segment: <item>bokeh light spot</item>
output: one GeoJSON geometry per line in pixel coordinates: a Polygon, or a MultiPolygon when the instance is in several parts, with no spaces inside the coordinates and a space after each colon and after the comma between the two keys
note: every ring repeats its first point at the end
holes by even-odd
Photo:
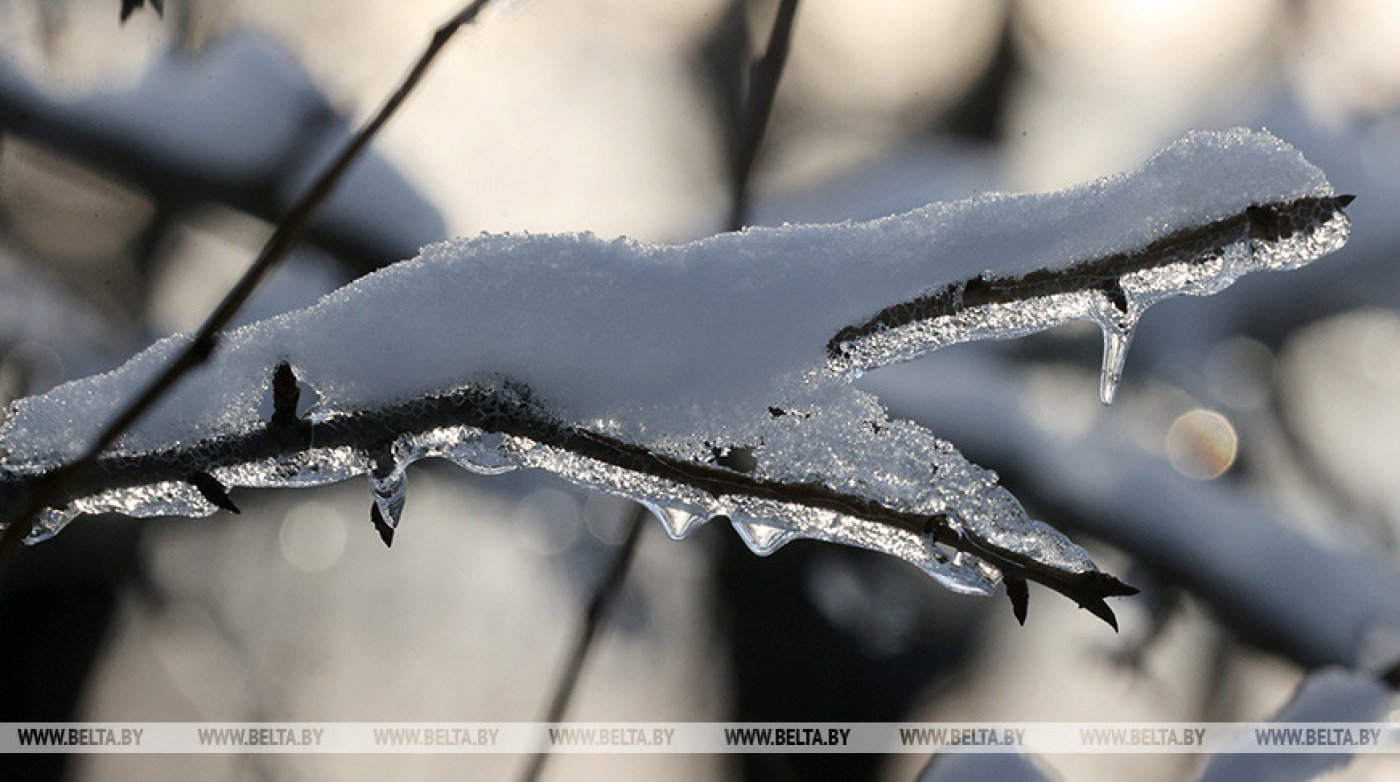
{"type": "Polygon", "coordinates": [[[1167,435],[1167,453],[1173,467],[1183,475],[1196,480],[1208,480],[1220,476],[1232,466],[1237,456],[1238,448],[1238,436],[1231,422],[1221,414],[1203,409],[1195,409],[1180,416],[1174,421],[1167,435]]]}
{"type": "Polygon", "coordinates": [[[282,556],[293,568],[306,573],[319,573],[335,565],[343,555],[347,539],[347,533],[344,521],[335,509],[323,503],[312,501],[300,504],[290,510],[284,517],[279,534],[282,556]]]}

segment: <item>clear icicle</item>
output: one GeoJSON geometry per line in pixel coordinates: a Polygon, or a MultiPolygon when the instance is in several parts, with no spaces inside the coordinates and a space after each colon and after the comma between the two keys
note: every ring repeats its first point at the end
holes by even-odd
{"type": "Polygon", "coordinates": [[[759,556],[768,556],[799,535],[794,531],[752,521],[733,518],[731,522],[733,527],[743,541],[752,552],[759,556]]]}
{"type": "Polygon", "coordinates": [[[33,544],[48,540],[55,535],[74,518],[78,515],[77,511],[70,509],[45,509],[39,516],[25,540],[27,544],[33,544]]]}
{"type": "Polygon", "coordinates": [[[407,480],[403,466],[398,466],[387,477],[380,479],[370,474],[370,480],[374,501],[385,524],[391,529],[397,529],[406,501],[407,480]]]}
{"type": "Polygon", "coordinates": [[[686,538],[706,521],[705,517],[677,508],[669,508],[654,503],[644,502],[643,504],[658,520],[669,537],[674,540],[682,540],[686,538]]]}
{"type": "Polygon", "coordinates": [[[1105,405],[1111,405],[1116,395],[1117,388],[1120,382],[1134,330],[1132,326],[1122,327],[1105,322],[1101,322],[1104,345],[1099,390],[1100,401],[1105,405]]]}

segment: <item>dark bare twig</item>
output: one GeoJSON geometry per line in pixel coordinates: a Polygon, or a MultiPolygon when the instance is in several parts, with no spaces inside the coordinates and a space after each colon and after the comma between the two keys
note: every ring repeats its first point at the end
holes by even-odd
{"type": "Polygon", "coordinates": [[[474,0],[436,31],[431,41],[397,89],[288,212],[253,263],[170,366],[120,412],[79,458],[44,476],[32,488],[16,513],[11,514],[0,542],[0,570],[15,553],[41,511],[61,497],[67,484],[91,469],[100,454],[133,425],[188,372],[205,362],[217,347],[219,335],[260,284],[293,247],[321,204],[326,200],[365,149],[418,84],[440,51],[462,26],[473,22],[490,0],[474,0]]]}
{"type": "MultiPolygon", "coordinates": [[[[629,515],[627,534],[608,571],[600,581],[585,611],[584,622],[579,631],[566,664],[557,681],[554,695],[545,719],[548,724],[562,721],[595,637],[620,594],[635,555],[648,512],[641,504],[634,504],[629,515]]],[[[533,782],[538,779],[550,753],[542,750],[534,755],[522,778],[526,782],[533,782]]]]}
{"type": "Polygon", "coordinates": [[[642,530],[649,514],[646,508],[639,504],[634,504],[628,520],[627,534],[610,568],[598,584],[585,612],[585,621],[575,645],[575,653],[571,658],[561,678],[562,685],[557,691],[546,717],[546,722],[557,722],[561,720],[571,698],[573,688],[578,678],[586,652],[603,620],[618,597],[636,552],[642,530]]]}
{"type": "MultiPolygon", "coordinates": [[[[731,171],[731,207],[726,230],[737,231],[746,224],[749,208],[749,182],[754,162],[766,130],[777,88],[788,53],[798,0],[781,0],[766,54],[751,65],[748,97],[743,115],[739,117],[740,146],[731,171]]],[[[604,618],[609,614],[629,571],[649,511],[637,503],[629,516],[627,536],[606,576],[599,584],[589,604],[582,627],[567,664],[557,683],[547,722],[554,723],[562,719],[595,636],[604,618]]],[[[549,756],[545,750],[534,755],[523,778],[527,782],[536,782],[549,756]]]]}
{"type": "Polygon", "coordinates": [[[779,82],[788,56],[798,0],[781,0],[765,53],[753,63],[750,69],[747,100],[742,118],[741,140],[731,179],[731,195],[730,212],[727,224],[728,230],[740,230],[748,220],[751,174],[767,129],[779,82]]]}
{"type": "MultiPolygon", "coordinates": [[[[143,7],[145,0],[122,0],[120,12],[120,22],[125,23],[129,18],[133,12],[143,7]]],[[[151,0],[151,5],[159,16],[163,17],[164,5],[164,0],[151,0]]]]}

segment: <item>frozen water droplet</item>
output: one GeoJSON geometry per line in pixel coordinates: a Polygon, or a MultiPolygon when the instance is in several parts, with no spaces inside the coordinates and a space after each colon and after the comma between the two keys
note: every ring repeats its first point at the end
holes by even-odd
{"type": "Polygon", "coordinates": [[[1099,392],[1100,401],[1105,405],[1112,404],[1121,378],[1133,332],[1133,327],[1120,328],[1110,324],[1101,324],[1104,343],[1099,392]]]}
{"type": "Polygon", "coordinates": [[[517,469],[518,465],[511,463],[501,464],[487,463],[461,458],[453,458],[452,461],[459,466],[476,474],[491,476],[504,474],[517,469]]]}
{"type": "Polygon", "coordinates": [[[443,455],[455,464],[471,472],[483,475],[499,475],[515,470],[519,465],[510,458],[501,447],[499,436],[490,435],[479,438],[475,437],[450,447],[444,451],[443,455]]]}
{"type": "Polygon", "coordinates": [[[392,529],[397,528],[406,500],[407,479],[402,468],[397,468],[385,478],[376,478],[370,473],[370,480],[375,504],[385,524],[392,529]]]}
{"type": "Polygon", "coordinates": [[[662,525],[667,535],[674,540],[682,540],[686,538],[706,520],[704,517],[678,508],[669,508],[648,502],[642,503],[658,520],[662,525]]]}
{"type": "Polygon", "coordinates": [[[768,556],[798,536],[795,531],[735,518],[730,521],[739,536],[753,553],[759,556],[768,556]]]}
{"type": "Polygon", "coordinates": [[[77,511],[69,508],[59,509],[46,508],[42,511],[25,539],[26,544],[32,545],[50,539],[78,515],[77,511]]]}

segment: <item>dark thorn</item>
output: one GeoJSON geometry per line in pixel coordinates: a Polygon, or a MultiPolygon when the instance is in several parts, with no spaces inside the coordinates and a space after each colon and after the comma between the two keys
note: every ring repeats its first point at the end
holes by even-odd
{"type": "Polygon", "coordinates": [[[392,547],[395,529],[388,524],[381,512],[377,503],[371,503],[371,519],[383,543],[388,547],[392,547]]]}
{"type": "Polygon", "coordinates": [[[296,410],[300,397],[300,391],[296,374],[288,362],[283,361],[276,366],[272,382],[273,412],[269,425],[270,430],[287,430],[297,422],[296,410]]]}
{"type": "Polygon", "coordinates": [[[1119,628],[1114,613],[1105,600],[1106,597],[1137,595],[1139,590],[1106,573],[1099,571],[1092,571],[1079,576],[1082,580],[1078,586],[1070,590],[1057,590],[1075,600],[1079,607],[1088,611],[1108,624],[1117,632],[1119,628]]]}
{"type": "Polygon", "coordinates": [[[920,534],[926,537],[935,536],[938,531],[945,528],[948,522],[947,516],[941,513],[937,513],[923,517],[920,534]]]}
{"type": "Polygon", "coordinates": [[[1095,616],[1106,622],[1116,633],[1120,630],[1114,613],[1112,610],[1102,598],[1092,598],[1078,601],[1079,607],[1088,611],[1095,616]]]}
{"type": "Polygon", "coordinates": [[[1126,293],[1117,278],[1110,278],[1102,283],[1100,288],[1107,296],[1111,304],[1120,312],[1126,315],[1129,310],[1129,305],[1126,293]]]}
{"type": "Polygon", "coordinates": [[[773,406],[769,406],[767,409],[769,413],[772,417],[781,417],[787,414],[787,412],[781,408],[773,406]]]}
{"type": "Polygon", "coordinates": [[[1355,200],[1356,196],[1351,194],[1342,195],[1336,196],[1336,200],[1341,208],[1347,207],[1355,200]]]}
{"type": "Polygon", "coordinates": [[[1020,625],[1024,626],[1026,621],[1028,609],[1028,598],[1029,592],[1027,583],[1024,579],[1009,577],[1005,578],[1006,593],[1012,604],[1014,615],[1020,625]]]}
{"type": "Polygon", "coordinates": [[[208,473],[200,471],[191,475],[189,481],[207,501],[220,508],[239,515],[241,512],[231,499],[226,489],[218,480],[208,473]]]}

